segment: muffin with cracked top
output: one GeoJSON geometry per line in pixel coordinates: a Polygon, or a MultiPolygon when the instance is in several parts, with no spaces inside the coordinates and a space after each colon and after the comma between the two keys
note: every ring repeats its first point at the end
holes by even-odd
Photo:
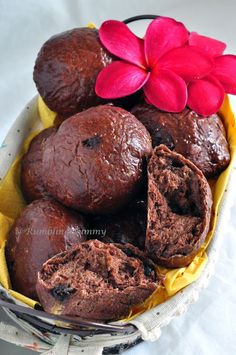
{"type": "Polygon", "coordinates": [[[78,112],[100,103],[104,101],[95,94],[95,83],[98,73],[108,64],[112,61],[111,57],[101,44],[98,35],[98,30],[90,28],[77,28],[55,35],[45,42],[40,51],[36,60],[33,76],[35,82],[39,93],[49,108],[65,118],[78,112]]]}
{"type": "Polygon", "coordinates": [[[192,161],[204,174],[208,179],[218,175],[228,166],[230,159],[229,147],[226,137],[225,129],[220,117],[217,113],[207,117],[203,117],[186,107],[181,113],[176,113],[164,112],[151,105],[143,103],[136,106],[131,111],[145,126],[151,135],[153,147],[163,144],[192,161]]]}
{"type": "Polygon", "coordinates": [[[95,214],[104,214],[116,212],[135,197],[145,181],[146,173],[146,161],[152,152],[151,138],[148,132],[141,122],[136,119],[132,114],[118,107],[106,105],[91,108],[75,115],[63,122],[55,134],[46,141],[42,162],[42,172],[44,185],[49,194],[66,206],[76,209],[84,213],[95,214]]]}

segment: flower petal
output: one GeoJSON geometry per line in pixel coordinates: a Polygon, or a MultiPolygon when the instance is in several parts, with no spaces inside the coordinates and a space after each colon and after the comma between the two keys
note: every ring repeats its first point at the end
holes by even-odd
{"type": "Polygon", "coordinates": [[[187,87],[185,81],[176,74],[168,70],[159,70],[158,72],[152,71],[149,79],[145,85],[143,89],[148,101],[160,109],[165,111],[174,112],[179,112],[183,110],[186,104],[187,98],[187,87]]]}
{"type": "Polygon", "coordinates": [[[146,67],[146,64],[144,52],[144,43],[143,39],[139,38],[134,34],[130,30],[127,25],[122,22],[114,20],[110,20],[103,22],[99,30],[99,37],[102,43],[106,49],[117,57],[144,68],[146,67]]]}
{"type": "Polygon", "coordinates": [[[204,116],[208,116],[217,112],[220,108],[223,102],[225,94],[224,90],[222,86],[217,79],[210,75],[200,80],[192,81],[188,86],[188,100],[187,105],[193,110],[200,115],[204,116]]]}
{"type": "Polygon", "coordinates": [[[167,53],[160,59],[158,63],[161,68],[166,69],[173,71],[180,76],[186,81],[190,81],[201,78],[205,76],[210,73],[213,67],[213,61],[209,55],[202,50],[197,47],[193,46],[186,46],[181,48],[176,48],[172,50],[167,53]]]}
{"type": "Polygon", "coordinates": [[[225,43],[215,39],[201,35],[195,32],[191,32],[189,36],[189,45],[194,46],[196,46],[202,49],[210,55],[214,57],[222,55],[226,47],[226,45],[225,43]]]}
{"type": "Polygon", "coordinates": [[[212,73],[220,82],[224,88],[226,92],[231,94],[236,95],[236,56],[234,55],[224,55],[215,59],[215,65],[214,69],[212,73]]]}
{"type": "Polygon", "coordinates": [[[178,22],[173,19],[165,17],[159,17],[151,22],[146,32],[144,43],[146,59],[149,66],[154,67],[158,60],[163,54],[172,49],[183,45],[187,42],[188,38],[188,32],[184,25],[180,22],[178,22]]]}
{"type": "Polygon", "coordinates": [[[145,84],[149,77],[149,73],[142,69],[134,65],[125,62],[119,61],[115,61],[106,67],[99,73],[96,81],[95,90],[97,95],[103,98],[109,98],[107,99],[116,98],[120,98],[131,94],[137,91],[145,84]]]}

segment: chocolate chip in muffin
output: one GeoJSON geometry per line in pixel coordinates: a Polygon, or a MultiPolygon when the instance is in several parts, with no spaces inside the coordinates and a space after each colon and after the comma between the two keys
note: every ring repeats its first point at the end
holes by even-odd
{"type": "Polygon", "coordinates": [[[51,292],[52,292],[52,296],[57,300],[62,302],[71,296],[75,291],[75,289],[71,287],[67,284],[62,284],[60,285],[55,287],[51,292]]]}
{"type": "Polygon", "coordinates": [[[83,146],[84,146],[90,149],[93,149],[101,143],[101,137],[100,137],[96,135],[95,136],[82,141],[83,146]]]}

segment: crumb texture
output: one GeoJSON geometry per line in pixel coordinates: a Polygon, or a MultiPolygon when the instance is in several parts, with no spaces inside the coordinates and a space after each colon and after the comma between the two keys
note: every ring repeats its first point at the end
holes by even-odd
{"type": "Polygon", "coordinates": [[[42,304],[46,311],[52,312],[56,309],[60,309],[60,313],[68,315],[77,316],[81,318],[97,320],[111,320],[118,319],[127,315],[132,307],[141,303],[153,292],[161,280],[156,274],[154,265],[145,255],[136,248],[128,244],[124,245],[104,243],[97,240],[90,240],[79,245],[71,251],[63,253],[51,259],[45,263],[42,270],[39,275],[37,286],[38,295],[42,304]]]}
{"type": "Polygon", "coordinates": [[[202,173],[190,162],[182,156],[171,151],[163,145],[155,149],[148,165],[149,186],[148,187],[148,221],[146,245],[150,257],[158,263],[171,267],[176,256],[179,261],[176,266],[182,266],[191,261],[206,236],[209,226],[211,207],[212,202],[210,189],[208,184],[202,173]]]}

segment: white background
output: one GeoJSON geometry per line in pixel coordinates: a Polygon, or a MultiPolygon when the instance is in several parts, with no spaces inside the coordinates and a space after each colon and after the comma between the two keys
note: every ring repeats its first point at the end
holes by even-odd
{"type": "MultiPolygon", "coordinates": [[[[112,18],[121,20],[137,14],[159,14],[177,18],[185,23],[188,28],[221,39],[227,43],[229,53],[236,53],[236,0],[132,0],[45,0],[37,1],[23,0],[0,0],[0,144],[15,119],[25,104],[36,92],[32,77],[33,65],[38,51],[43,43],[52,35],[65,30],[86,25],[91,20],[99,26],[103,20],[112,18]]],[[[127,351],[127,355],[155,354],[196,355],[231,355],[236,354],[236,209],[236,187],[234,192],[235,202],[227,230],[222,230],[223,246],[217,266],[215,275],[211,280],[208,289],[203,291],[197,304],[191,306],[187,314],[176,319],[167,327],[163,329],[161,338],[156,343],[143,343],[131,350],[127,351]]],[[[0,340],[0,355],[12,354],[33,354],[33,352],[19,349],[0,340]]],[[[136,25],[136,30],[141,34],[144,23],[136,25]]],[[[0,310],[0,321],[7,321],[6,316],[0,310]]]]}

